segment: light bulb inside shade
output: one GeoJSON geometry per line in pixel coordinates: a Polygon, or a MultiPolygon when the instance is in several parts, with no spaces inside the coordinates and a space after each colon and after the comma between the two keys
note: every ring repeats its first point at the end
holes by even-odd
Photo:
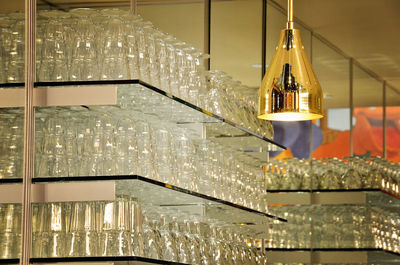
{"type": "Polygon", "coordinates": [[[265,114],[262,116],[258,116],[258,118],[263,119],[274,121],[301,121],[319,119],[323,117],[324,116],[320,114],[308,113],[288,112],[283,112],[281,113],[275,113],[265,114]]]}

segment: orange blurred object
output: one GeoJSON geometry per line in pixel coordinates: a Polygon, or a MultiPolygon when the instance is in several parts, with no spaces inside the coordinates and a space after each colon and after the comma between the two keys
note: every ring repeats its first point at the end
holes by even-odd
{"type": "MultiPolygon", "coordinates": [[[[353,111],[356,118],[356,123],[353,132],[353,150],[355,155],[363,155],[369,152],[371,156],[383,156],[383,119],[383,108],[357,108],[353,111]]],[[[387,154],[387,159],[394,162],[400,162],[400,107],[388,107],[386,111],[387,125],[386,136],[387,134],[387,144],[386,148],[387,154]]],[[[317,158],[330,157],[337,157],[341,158],[349,155],[350,145],[350,131],[343,131],[335,138],[333,142],[322,145],[317,148],[313,154],[313,157],[317,158]]]]}

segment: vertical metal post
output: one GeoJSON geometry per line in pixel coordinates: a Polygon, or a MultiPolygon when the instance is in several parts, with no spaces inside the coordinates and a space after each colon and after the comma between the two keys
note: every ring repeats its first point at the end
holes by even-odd
{"type": "Polygon", "coordinates": [[[288,0],[287,3],[287,27],[285,28],[289,29],[293,29],[294,28],[293,17],[293,0],[288,0]]]}
{"type": "Polygon", "coordinates": [[[353,113],[354,109],[353,94],[353,60],[354,59],[350,58],[349,63],[349,95],[350,113],[350,156],[353,156],[354,152],[353,147],[353,113]]]}
{"type": "Polygon", "coordinates": [[[262,41],[261,46],[262,44],[261,57],[261,80],[262,80],[266,72],[266,44],[267,24],[267,0],[262,0],[262,41]]]}
{"type": "Polygon", "coordinates": [[[132,14],[135,15],[136,15],[137,11],[137,0],[131,0],[130,3],[130,9],[132,14]]]}
{"type": "MultiPolygon", "coordinates": [[[[313,122],[311,119],[309,122],[310,133],[309,131],[309,159],[312,159],[313,145],[313,137],[312,126],[313,122]]],[[[310,59],[311,65],[313,62],[313,51],[312,47],[313,41],[313,33],[314,32],[310,31],[310,59]]],[[[311,175],[310,173],[310,177],[311,179],[311,175]]],[[[328,117],[323,117],[326,118],[328,117]]]]}
{"type": "MultiPolygon", "coordinates": [[[[204,53],[211,55],[211,0],[204,0],[204,53]]],[[[210,70],[210,58],[206,59],[205,64],[206,70],[210,70]]]]}
{"type": "Polygon", "coordinates": [[[22,222],[21,255],[20,264],[24,265],[28,265],[31,254],[32,238],[32,222],[31,199],[31,180],[33,176],[34,168],[34,119],[33,96],[33,91],[36,67],[35,66],[35,62],[36,22],[36,0],[25,0],[25,99],[24,112],[24,154],[23,177],[23,194],[22,203],[23,207],[22,218],[22,222]]]}
{"type": "Polygon", "coordinates": [[[387,142],[386,133],[387,127],[386,110],[387,105],[386,98],[386,81],[384,81],[383,84],[383,121],[383,156],[386,160],[387,159],[387,155],[386,140],[387,142]]]}

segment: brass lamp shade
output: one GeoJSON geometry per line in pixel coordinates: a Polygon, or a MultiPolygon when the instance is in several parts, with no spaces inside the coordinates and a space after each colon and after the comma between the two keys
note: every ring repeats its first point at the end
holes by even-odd
{"type": "Polygon", "coordinates": [[[318,119],[323,117],[323,109],[322,102],[323,96],[321,88],[308,58],[305,53],[299,30],[293,29],[293,14],[292,12],[293,0],[288,0],[288,19],[287,28],[281,31],[280,38],[275,54],[263,79],[261,87],[259,91],[259,101],[258,118],[267,120],[296,121],[318,119]]]}

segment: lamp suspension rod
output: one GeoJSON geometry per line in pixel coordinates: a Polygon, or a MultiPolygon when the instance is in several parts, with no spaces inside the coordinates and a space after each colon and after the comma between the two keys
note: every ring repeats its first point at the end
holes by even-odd
{"type": "Polygon", "coordinates": [[[293,17],[293,0],[288,0],[287,3],[288,3],[287,12],[287,29],[292,29],[294,28],[293,17]]]}
{"type": "Polygon", "coordinates": [[[135,15],[137,14],[137,0],[131,0],[130,3],[130,9],[132,14],[135,15]]]}

